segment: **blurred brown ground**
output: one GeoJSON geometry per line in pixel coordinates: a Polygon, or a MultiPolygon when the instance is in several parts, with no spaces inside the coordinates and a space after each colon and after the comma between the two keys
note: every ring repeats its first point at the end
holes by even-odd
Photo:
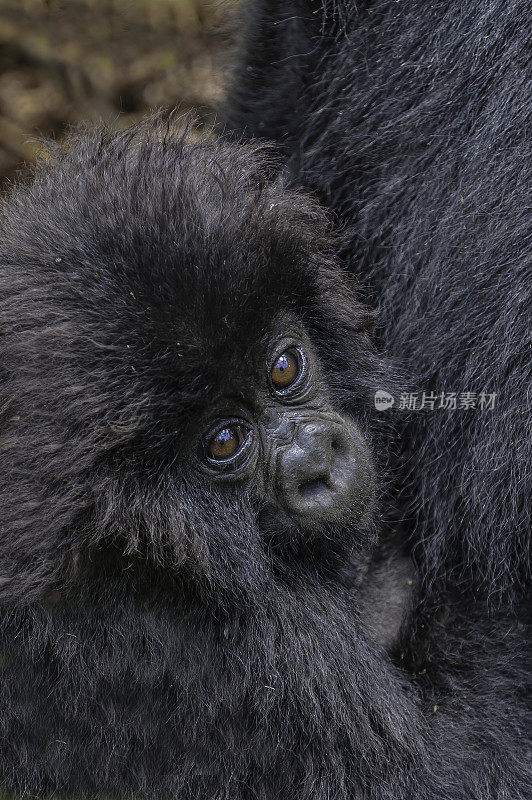
{"type": "Polygon", "coordinates": [[[37,137],[61,138],[68,126],[84,121],[103,122],[114,127],[124,127],[159,106],[198,109],[200,122],[209,120],[221,95],[224,74],[230,61],[232,12],[239,0],[0,0],[0,190],[4,189],[40,149],[37,137]]]}

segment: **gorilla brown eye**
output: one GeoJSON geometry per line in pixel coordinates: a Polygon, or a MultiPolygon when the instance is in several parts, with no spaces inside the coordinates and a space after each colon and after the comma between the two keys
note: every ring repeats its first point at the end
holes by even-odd
{"type": "Polygon", "coordinates": [[[233,457],[241,450],[252,435],[252,432],[237,424],[231,424],[218,430],[211,438],[208,443],[207,449],[209,458],[216,461],[223,461],[233,457]]]}
{"type": "Polygon", "coordinates": [[[291,348],[278,356],[271,370],[271,378],[274,388],[280,390],[286,389],[293,385],[299,377],[301,370],[300,356],[298,352],[295,348],[291,348]]]}

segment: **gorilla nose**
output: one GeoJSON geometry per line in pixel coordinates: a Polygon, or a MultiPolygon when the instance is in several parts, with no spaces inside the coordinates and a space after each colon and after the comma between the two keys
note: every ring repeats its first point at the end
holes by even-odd
{"type": "Polygon", "coordinates": [[[356,461],[351,436],[340,426],[325,422],[300,424],[293,442],[284,449],[280,461],[282,488],[285,502],[289,510],[297,513],[315,517],[330,517],[345,510],[352,503],[355,483],[356,461]]]}

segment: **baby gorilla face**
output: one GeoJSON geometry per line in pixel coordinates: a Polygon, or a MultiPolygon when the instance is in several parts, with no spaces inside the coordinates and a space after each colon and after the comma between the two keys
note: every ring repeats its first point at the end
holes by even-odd
{"type": "Polygon", "coordinates": [[[209,417],[198,450],[198,463],[210,481],[224,483],[247,482],[254,486],[255,495],[272,511],[276,508],[291,518],[296,526],[311,521],[357,524],[371,505],[374,480],[369,449],[354,419],[335,411],[314,347],[302,325],[294,321],[290,324],[284,319],[274,326],[285,334],[272,337],[258,363],[255,377],[245,405],[239,405],[226,398],[220,403],[220,411],[209,417]]]}
{"type": "Polygon", "coordinates": [[[366,332],[369,319],[335,263],[326,219],[314,203],[276,179],[263,151],[215,139],[193,142],[157,123],[106,139],[95,133],[74,141],[7,202],[0,232],[0,430],[0,507],[0,594],[34,596],[56,584],[93,549],[117,552],[219,585],[234,586],[268,567],[268,557],[286,541],[357,542],[369,536],[374,480],[369,444],[374,389],[387,386],[366,332]]]}

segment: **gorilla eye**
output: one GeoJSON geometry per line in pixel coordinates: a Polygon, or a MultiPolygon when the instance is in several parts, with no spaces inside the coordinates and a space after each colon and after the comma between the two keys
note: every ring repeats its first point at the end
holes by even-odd
{"type": "Polygon", "coordinates": [[[275,389],[282,390],[289,388],[296,382],[300,375],[301,371],[301,360],[299,352],[294,348],[290,348],[278,356],[271,370],[271,380],[275,389]]]}
{"type": "Polygon", "coordinates": [[[232,458],[235,456],[249,444],[254,432],[240,424],[233,423],[225,426],[217,430],[208,441],[207,448],[208,457],[215,461],[221,462],[232,458]]]}

